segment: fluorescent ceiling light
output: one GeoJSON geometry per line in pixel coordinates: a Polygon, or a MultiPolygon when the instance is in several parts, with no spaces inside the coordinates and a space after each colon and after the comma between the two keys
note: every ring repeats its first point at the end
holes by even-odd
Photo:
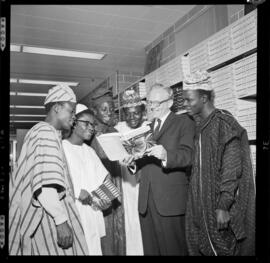
{"type": "Polygon", "coordinates": [[[19,45],[11,44],[10,47],[10,51],[13,52],[20,52],[21,50],[21,46],[19,45]]]}
{"type": "Polygon", "coordinates": [[[35,120],[37,121],[33,120],[12,120],[9,122],[16,123],[36,123],[41,121],[39,120],[35,120]]]}
{"type": "Polygon", "coordinates": [[[43,48],[31,46],[23,46],[22,49],[23,52],[30,53],[40,54],[49,55],[59,56],[74,57],[80,58],[95,59],[99,60],[103,59],[106,54],[101,53],[89,52],[76,51],[68,50],[57,49],[47,48],[43,48]]]}
{"type": "Polygon", "coordinates": [[[35,114],[37,115],[33,114],[10,114],[10,117],[45,117],[48,115],[43,115],[35,114]]]}
{"type": "Polygon", "coordinates": [[[37,106],[23,105],[10,105],[10,108],[30,108],[28,109],[34,108],[39,109],[43,109],[46,107],[42,106],[37,106]]]}
{"type": "Polygon", "coordinates": [[[21,92],[10,92],[11,97],[12,95],[15,96],[13,95],[22,96],[42,96],[40,97],[45,96],[46,98],[47,94],[48,93],[35,93],[21,92]]]}
{"type": "Polygon", "coordinates": [[[19,79],[18,81],[19,83],[30,84],[37,84],[52,85],[65,84],[71,86],[76,86],[80,83],[76,82],[69,82],[55,81],[39,80],[23,79],[19,79]]]}
{"type": "Polygon", "coordinates": [[[18,80],[15,78],[11,78],[10,81],[10,83],[17,83],[18,80]]]}

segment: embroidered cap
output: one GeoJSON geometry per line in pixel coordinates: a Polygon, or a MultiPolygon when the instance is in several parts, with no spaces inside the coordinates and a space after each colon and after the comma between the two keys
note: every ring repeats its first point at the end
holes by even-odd
{"type": "Polygon", "coordinates": [[[210,91],[213,90],[211,83],[211,78],[207,71],[203,71],[199,70],[191,74],[186,75],[186,76],[183,82],[183,90],[198,90],[198,89],[210,91]]]}
{"type": "Polygon", "coordinates": [[[129,90],[125,90],[122,96],[122,107],[127,108],[131,107],[135,107],[143,104],[143,102],[140,97],[138,93],[134,90],[133,89],[129,90]]]}
{"type": "Polygon", "coordinates": [[[48,94],[45,99],[44,104],[45,105],[51,102],[72,102],[76,103],[76,96],[73,91],[68,85],[64,84],[60,84],[56,86],[55,86],[48,91],[48,94]]]}

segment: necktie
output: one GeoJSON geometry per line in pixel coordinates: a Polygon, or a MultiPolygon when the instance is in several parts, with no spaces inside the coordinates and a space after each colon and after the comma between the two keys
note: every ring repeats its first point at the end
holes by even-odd
{"type": "Polygon", "coordinates": [[[158,135],[161,123],[161,120],[160,119],[156,119],[157,123],[156,127],[153,132],[153,139],[156,140],[157,135],[158,135]]]}

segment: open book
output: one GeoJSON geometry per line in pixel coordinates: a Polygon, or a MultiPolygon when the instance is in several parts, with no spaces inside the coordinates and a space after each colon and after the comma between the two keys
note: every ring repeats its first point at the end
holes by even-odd
{"type": "Polygon", "coordinates": [[[103,134],[97,137],[97,139],[110,161],[122,160],[130,154],[139,156],[140,155],[142,156],[146,150],[148,148],[154,145],[154,142],[151,141],[151,129],[149,125],[145,125],[147,126],[142,126],[136,129],[134,129],[124,133],[118,133],[118,132],[103,134]]]}

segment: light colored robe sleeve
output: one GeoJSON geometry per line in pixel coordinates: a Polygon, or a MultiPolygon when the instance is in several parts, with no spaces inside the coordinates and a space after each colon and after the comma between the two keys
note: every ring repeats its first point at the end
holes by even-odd
{"type": "Polygon", "coordinates": [[[67,216],[65,213],[65,211],[61,204],[59,200],[59,197],[56,189],[55,188],[43,187],[42,190],[43,191],[39,194],[38,199],[42,206],[46,211],[48,213],[52,216],[54,220],[56,225],[62,224],[63,223],[68,220],[67,216]]]}

